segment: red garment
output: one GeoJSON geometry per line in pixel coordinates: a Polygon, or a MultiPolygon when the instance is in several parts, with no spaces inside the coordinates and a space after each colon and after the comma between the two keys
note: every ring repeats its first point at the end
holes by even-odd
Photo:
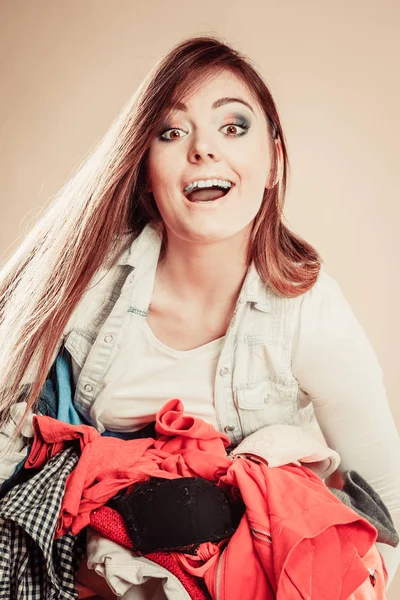
{"type": "Polygon", "coordinates": [[[163,552],[158,552],[154,553],[148,554],[145,557],[160,565],[177,577],[185,589],[192,600],[210,600],[211,597],[205,585],[203,580],[190,574],[184,569],[179,561],[173,553],[163,552]]]}
{"type": "Polygon", "coordinates": [[[272,468],[241,460],[234,463],[221,481],[239,488],[246,506],[246,514],[221,556],[220,564],[216,563],[205,573],[205,579],[213,597],[217,597],[217,570],[220,569],[218,598],[231,600],[243,598],[276,598],[280,600],[299,598],[323,598],[327,600],[344,600],[361,585],[368,576],[366,567],[361,559],[375,542],[377,533],[375,528],[341,503],[315,474],[306,468],[292,465],[272,468]]]}
{"type": "Polygon", "coordinates": [[[373,545],[366,555],[362,558],[365,565],[369,570],[371,574],[364,582],[347,600],[386,600],[386,585],[388,578],[387,571],[383,559],[375,545],[373,545]]]}
{"type": "Polygon", "coordinates": [[[155,428],[158,434],[157,440],[150,438],[127,440],[111,437],[103,437],[91,426],[74,426],[46,416],[33,416],[34,431],[33,454],[27,458],[25,465],[29,468],[42,468],[47,460],[63,449],[69,446],[71,440],[79,439],[82,454],[76,467],[66,480],[66,487],[55,537],[59,537],[71,530],[74,535],[89,524],[91,511],[103,505],[120,490],[134,483],[145,480],[152,476],[170,479],[197,475],[213,481],[218,479],[218,472],[225,473],[232,460],[227,458],[225,449],[230,443],[229,437],[216,431],[212,425],[201,420],[183,414],[183,406],[181,400],[169,400],[157,415],[155,428]]]}
{"type": "Polygon", "coordinates": [[[94,427],[88,426],[73,426],[50,417],[34,415],[32,422],[34,434],[34,438],[29,455],[26,460],[24,465],[27,469],[31,468],[40,469],[52,458],[67,447],[72,440],[79,440],[81,451],[88,444],[100,435],[94,427]]]}
{"type": "MultiPolygon", "coordinates": [[[[257,600],[302,598],[323,598],[327,600],[345,600],[368,578],[369,572],[361,559],[374,544],[377,534],[376,529],[337,499],[318,476],[305,467],[290,465],[272,468],[244,459],[230,460],[225,454],[229,439],[201,420],[183,415],[183,404],[178,400],[170,400],[157,414],[156,432],[163,434],[155,441],[149,438],[127,441],[97,435],[82,448],[82,455],[76,467],[68,478],[60,516],[61,524],[57,537],[71,529],[74,535],[90,522],[90,512],[103,505],[122,488],[151,476],[172,478],[197,475],[216,482],[227,490],[239,490],[247,509],[238,528],[223,551],[214,544],[201,545],[202,560],[199,567],[194,567],[186,561],[185,555],[180,555],[182,564],[189,573],[203,577],[212,596],[221,600],[257,600]]],[[[36,417],[35,431],[39,430],[44,443],[58,443],[78,429],[47,417],[36,417]]]]}

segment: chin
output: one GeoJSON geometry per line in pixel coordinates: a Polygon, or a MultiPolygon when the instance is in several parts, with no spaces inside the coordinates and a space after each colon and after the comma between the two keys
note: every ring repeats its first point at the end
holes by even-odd
{"type": "Polygon", "coordinates": [[[207,227],[195,229],[186,232],[184,236],[188,242],[207,243],[216,243],[233,238],[240,234],[244,230],[232,229],[228,229],[225,227],[218,226],[220,227],[207,227]]]}

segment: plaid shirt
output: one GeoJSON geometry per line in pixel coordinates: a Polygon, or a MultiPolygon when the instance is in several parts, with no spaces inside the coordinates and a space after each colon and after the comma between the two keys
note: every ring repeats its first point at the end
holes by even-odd
{"type": "Polygon", "coordinates": [[[69,533],[54,541],[55,530],[65,489],[66,478],[71,473],[79,459],[77,452],[71,447],[52,458],[43,469],[26,482],[15,486],[0,502],[0,600],[70,600],[78,598],[75,582],[75,575],[84,551],[85,535],[83,531],[76,537],[69,533]]]}

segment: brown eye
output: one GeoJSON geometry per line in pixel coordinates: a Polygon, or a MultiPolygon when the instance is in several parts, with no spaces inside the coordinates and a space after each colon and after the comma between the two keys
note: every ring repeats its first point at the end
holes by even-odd
{"type": "Polygon", "coordinates": [[[172,140],[180,138],[184,136],[178,135],[178,132],[182,132],[182,130],[177,128],[171,128],[164,130],[164,132],[160,135],[159,139],[163,141],[172,141],[172,140]],[[172,134],[171,136],[169,135],[172,134]]]}
{"type": "Polygon", "coordinates": [[[246,134],[250,126],[246,121],[240,121],[240,123],[230,123],[226,125],[221,128],[222,130],[226,129],[227,130],[225,134],[229,137],[233,137],[234,138],[239,137],[246,134]],[[244,130],[242,132],[238,132],[239,128],[240,129],[244,130]]]}

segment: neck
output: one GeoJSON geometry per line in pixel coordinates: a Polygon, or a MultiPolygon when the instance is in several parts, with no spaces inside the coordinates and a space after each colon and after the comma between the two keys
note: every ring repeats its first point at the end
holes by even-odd
{"type": "Polygon", "coordinates": [[[159,263],[157,271],[158,278],[162,287],[171,291],[183,301],[187,301],[199,307],[212,305],[235,304],[248,268],[247,259],[248,243],[250,230],[245,230],[226,240],[210,243],[191,243],[176,237],[169,235],[165,254],[159,263]]]}

